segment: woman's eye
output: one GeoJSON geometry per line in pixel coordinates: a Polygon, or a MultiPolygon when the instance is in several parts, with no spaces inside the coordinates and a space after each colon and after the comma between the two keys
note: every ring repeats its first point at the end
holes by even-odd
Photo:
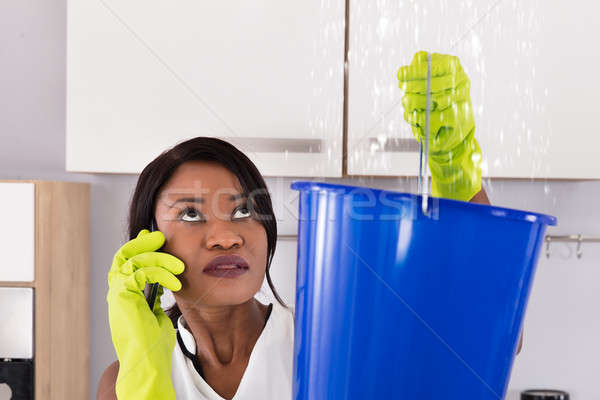
{"type": "Polygon", "coordinates": [[[195,208],[191,207],[187,207],[179,214],[179,218],[187,222],[195,222],[202,221],[203,219],[201,215],[195,208]],[[188,217],[190,218],[185,218],[188,217]]]}
{"type": "Polygon", "coordinates": [[[251,214],[247,206],[242,206],[234,211],[233,219],[234,218],[247,218],[251,216],[251,214]]]}

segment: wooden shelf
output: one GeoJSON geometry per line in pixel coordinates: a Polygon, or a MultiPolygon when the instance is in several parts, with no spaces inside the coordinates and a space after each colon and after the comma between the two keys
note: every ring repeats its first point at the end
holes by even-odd
{"type": "Polygon", "coordinates": [[[14,282],[0,281],[0,287],[21,287],[34,289],[34,361],[35,399],[54,400],[89,398],[90,329],[89,308],[90,274],[90,188],[88,183],[30,180],[0,180],[0,184],[6,182],[31,183],[35,184],[35,261],[33,282],[14,282]]]}
{"type": "Polygon", "coordinates": [[[34,288],[35,286],[35,282],[18,282],[4,281],[0,281],[0,287],[19,287],[30,288],[28,287],[34,288]]]}

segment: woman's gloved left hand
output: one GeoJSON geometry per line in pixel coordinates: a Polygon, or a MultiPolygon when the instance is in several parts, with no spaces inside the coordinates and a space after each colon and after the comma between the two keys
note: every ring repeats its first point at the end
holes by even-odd
{"type": "MultiPolygon", "coordinates": [[[[457,57],[432,52],[431,56],[430,121],[429,162],[432,178],[432,196],[442,197],[465,201],[470,200],[481,188],[481,150],[474,136],[475,126],[470,96],[470,82],[457,57]]],[[[427,52],[422,51],[415,54],[410,65],[401,67],[398,72],[399,85],[405,92],[402,101],[405,119],[412,127],[413,135],[421,143],[425,135],[427,80],[427,52]]]]}

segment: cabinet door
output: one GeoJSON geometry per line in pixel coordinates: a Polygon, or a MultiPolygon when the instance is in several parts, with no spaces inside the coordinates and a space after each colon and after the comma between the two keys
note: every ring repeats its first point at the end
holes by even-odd
{"type": "Polygon", "coordinates": [[[35,231],[35,192],[33,183],[5,182],[0,182],[0,219],[1,223],[0,236],[0,250],[3,259],[0,265],[0,282],[7,281],[25,281],[30,282],[34,280],[35,231]]]}
{"type": "Polygon", "coordinates": [[[150,2],[145,1],[109,2],[90,0],[68,1],[67,70],[67,138],[66,167],[68,171],[139,173],[145,165],[167,148],[187,139],[198,136],[216,136],[232,142],[249,155],[264,175],[291,176],[341,176],[345,8],[345,0],[286,2],[279,1],[227,2],[210,1],[150,2]]]}
{"type": "Polygon", "coordinates": [[[530,1],[514,2],[491,0],[463,2],[448,2],[444,0],[426,0],[415,2],[369,2],[350,0],[348,169],[350,174],[387,175],[416,175],[418,171],[418,145],[403,118],[401,95],[396,75],[399,67],[410,63],[414,53],[421,50],[457,55],[471,80],[471,95],[476,121],[476,136],[482,148],[483,158],[483,175],[489,177],[538,178],[600,178],[600,164],[597,159],[600,137],[595,130],[596,96],[600,88],[600,75],[594,72],[600,68],[600,54],[589,47],[590,38],[600,37],[600,27],[595,17],[600,9],[596,2],[573,0],[567,6],[553,2],[530,1]]]}
{"type": "Polygon", "coordinates": [[[29,359],[33,358],[33,300],[33,288],[20,288],[0,287],[0,312],[2,316],[2,320],[0,324],[0,358],[24,358],[29,359]]]}

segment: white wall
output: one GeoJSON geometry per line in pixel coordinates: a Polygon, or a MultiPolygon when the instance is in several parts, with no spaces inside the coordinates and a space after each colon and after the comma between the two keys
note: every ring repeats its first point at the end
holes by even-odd
{"type": "MultiPolygon", "coordinates": [[[[99,377],[106,366],[115,359],[108,326],[105,296],[107,288],[106,275],[114,253],[125,239],[127,205],[137,179],[134,175],[84,174],[65,173],[65,0],[0,1],[0,179],[47,179],[90,182],[91,186],[91,372],[90,398],[94,398],[99,377]]],[[[528,387],[545,386],[560,388],[570,391],[574,400],[600,399],[600,387],[594,379],[597,375],[600,347],[596,339],[600,336],[600,245],[585,245],[583,258],[578,260],[573,253],[568,258],[568,245],[556,245],[549,260],[541,258],[527,315],[524,348],[515,365],[509,398],[517,399],[517,391],[528,387]]],[[[549,233],[577,233],[600,235],[600,182],[530,181],[498,181],[484,182],[493,204],[547,213],[557,216],[560,224],[549,233]]],[[[414,179],[367,179],[338,181],[365,185],[415,191],[414,179]]],[[[273,275],[286,276],[285,268],[292,270],[295,266],[281,264],[287,259],[294,259],[294,246],[284,245],[277,257],[282,261],[273,268],[281,268],[273,275]]],[[[286,188],[291,180],[268,179],[276,199],[286,199],[289,195],[286,188]]],[[[293,232],[293,225],[282,221],[281,230],[285,233],[293,232]]],[[[289,285],[281,291],[291,292],[289,285]]]]}

